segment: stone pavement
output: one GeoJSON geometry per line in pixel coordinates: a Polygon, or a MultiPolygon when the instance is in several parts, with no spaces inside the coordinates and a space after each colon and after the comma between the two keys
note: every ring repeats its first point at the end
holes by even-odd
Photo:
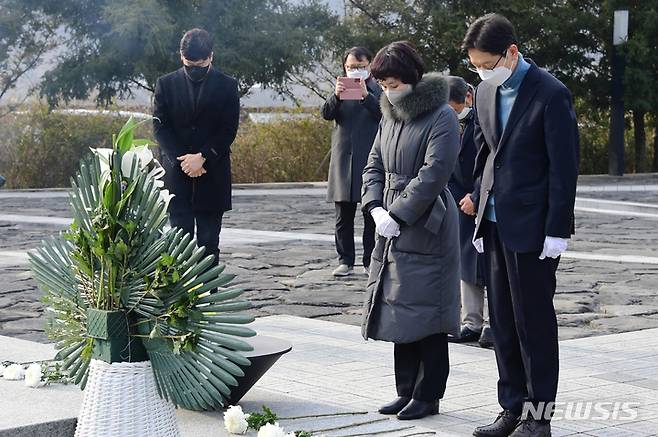
{"type": "MultiPolygon", "coordinates": [[[[433,435],[446,436],[469,436],[475,427],[491,420],[499,411],[496,395],[497,372],[493,351],[456,344],[450,344],[451,367],[447,390],[441,403],[439,415],[412,422],[403,422],[375,414],[377,407],[395,397],[392,344],[377,342],[365,342],[360,336],[359,328],[345,324],[290,316],[271,316],[257,319],[253,326],[260,334],[282,338],[293,343],[293,350],[281,358],[240,404],[247,411],[257,411],[261,405],[269,406],[282,417],[341,412],[368,412],[368,414],[333,418],[311,418],[280,422],[288,429],[316,430],[346,426],[342,429],[324,433],[327,437],[369,435],[384,431],[391,436],[433,435]]],[[[561,370],[556,417],[553,421],[553,436],[658,436],[658,329],[560,341],[561,370]]],[[[35,390],[24,387],[21,383],[0,380],[0,391],[8,395],[0,397],[0,437],[50,434],[2,434],[17,423],[45,426],[44,422],[59,421],[70,428],[79,407],[80,393],[76,387],[51,386],[35,390]],[[46,401],[55,406],[39,415],[33,413],[46,401]]],[[[224,436],[220,413],[178,412],[184,437],[204,435],[224,436]]],[[[29,360],[49,346],[31,344],[29,360]]],[[[9,339],[0,337],[0,348],[6,352],[9,339]]]]}
{"type": "MultiPolygon", "coordinates": [[[[336,256],[332,237],[334,216],[333,206],[324,201],[325,187],[320,184],[275,184],[237,188],[234,192],[234,210],[226,214],[222,242],[222,261],[228,265],[227,270],[238,275],[236,282],[247,290],[246,296],[254,302],[254,315],[286,314],[359,325],[366,275],[359,272],[348,278],[338,279],[331,276],[336,256]]],[[[576,234],[560,264],[555,302],[560,326],[560,338],[564,339],[658,327],[658,190],[658,175],[640,177],[632,176],[621,179],[599,176],[581,177],[576,212],[576,234]]],[[[30,191],[0,191],[0,334],[45,342],[40,293],[31,277],[25,251],[35,248],[42,239],[66,227],[70,216],[66,190],[30,191]]],[[[362,217],[357,217],[357,228],[361,227],[362,217]]]]}

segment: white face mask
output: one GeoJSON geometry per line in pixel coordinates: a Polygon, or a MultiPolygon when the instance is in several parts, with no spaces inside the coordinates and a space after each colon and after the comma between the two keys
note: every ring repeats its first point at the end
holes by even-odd
{"type": "Polygon", "coordinates": [[[346,72],[348,78],[356,78],[366,80],[370,75],[370,74],[369,70],[364,68],[365,69],[350,70],[346,72]]]}
{"type": "Polygon", "coordinates": [[[464,107],[462,111],[461,112],[456,115],[458,115],[458,119],[461,120],[467,117],[470,112],[471,112],[471,108],[469,107],[464,107]]]}
{"type": "Polygon", "coordinates": [[[405,97],[410,94],[413,90],[412,85],[408,84],[404,84],[404,88],[400,87],[395,90],[388,90],[388,89],[384,91],[390,103],[395,106],[405,97]]]}
{"type": "MultiPolygon", "coordinates": [[[[496,87],[501,85],[512,75],[512,71],[510,68],[503,66],[497,66],[493,70],[483,69],[477,69],[478,74],[483,81],[496,87]]],[[[504,63],[507,58],[507,53],[503,62],[504,63]]]]}

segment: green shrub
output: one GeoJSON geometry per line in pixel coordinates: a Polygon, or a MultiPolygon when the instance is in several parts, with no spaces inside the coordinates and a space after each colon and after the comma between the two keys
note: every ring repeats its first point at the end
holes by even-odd
{"type": "MultiPolygon", "coordinates": [[[[113,133],[118,131],[127,118],[108,114],[74,114],[51,111],[42,107],[35,108],[0,119],[0,171],[7,179],[9,188],[38,188],[69,187],[69,179],[75,172],[81,159],[89,153],[89,147],[109,147],[113,133]]],[[[248,120],[243,121],[232,149],[233,178],[236,183],[267,182],[289,182],[326,180],[329,160],[323,161],[330,148],[331,125],[314,115],[301,119],[289,119],[268,123],[253,123],[248,120]]],[[[138,128],[138,135],[142,138],[152,138],[151,123],[146,123],[138,128]]]]}
{"type": "Polygon", "coordinates": [[[329,162],[325,158],[330,149],[331,125],[314,114],[305,118],[284,120],[268,123],[255,123],[244,121],[232,148],[232,158],[233,180],[237,183],[285,182],[293,182],[326,180],[329,162]]]}
{"type": "MultiPolygon", "coordinates": [[[[576,110],[578,118],[580,139],[580,174],[608,174],[608,155],[610,114],[609,110],[599,110],[588,107],[580,101],[576,101],[576,110]]],[[[632,115],[627,112],[625,127],[625,173],[635,173],[635,151],[632,124],[632,115]]],[[[650,168],[654,153],[653,146],[653,132],[649,129],[647,133],[647,159],[649,163],[648,168],[650,168]]]]}
{"type": "MultiPolygon", "coordinates": [[[[107,113],[82,115],[50,111],[43,107],[33,107],[27,111],[0,118],[0,173],[7,178],[9,188],[35,188],[68,187],[70,178],[76,170],[80,159],[89,153],[89,147],[110,147],[112,133],[119,130],[127,118],[107,113]]],[[[242,121],[232,150],[233,180],[238,183],[326,181],[332,124],[321,119],[316,111],[304,110],[291,113],[303,118],[282,119],[269,123],[254,123],[246,119],[242,121]]],[[[609,112],[587,108],[582,102],[576,102],[581,142],[580,174],[606,174],[608,170],[608,138],[609,112]]],[[[629,118],[626,133],[626,172],[634,172],[633,134],[629,118]]],[[[648,161],[653,159],[653,124],[647,123],[648,161]]],[[[152,138],[151,123],[145,123],[138,128],[140,138],[152,138]]]]}
{"type": "MultiPolygon", "coordinates": [[[[71,186],[69,180],[76,172],[80,159],[87,155],[90,147],[111,147],[112,134],[118,131],[126,121],[126,117],[121,117],[110,114],[74,114],[50,111],[43,107],[36,107],[26,112],[15,114],[2,120],[0,133],[3,143],[0,152],[0,171],[6,178],[10,188],[46,188],[71,186]]],[[[141,124],[138,135],[143,138],[151,138],[151,127],[149,123],[141,124]]]]}

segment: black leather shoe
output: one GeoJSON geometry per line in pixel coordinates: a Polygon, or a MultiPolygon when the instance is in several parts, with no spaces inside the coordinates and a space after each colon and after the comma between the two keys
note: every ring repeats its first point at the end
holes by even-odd
{"type": "Polygon", "coordinates": [[[459,336],[455,337],[449,336],[448,339],[449,342],[458,343],[476,342],[480,337],[482,331],[474,331],[466,326],[464,326],[461,331],[459,336]]]}
{"type": "Polygon", "coordinates": [[[391,415],[397,414],[399,412],[411,401],[411,397],[399,397],[391,402],[381,407],[378,411],[380,414],[391,415]]]}
{"type": "Polygon", "coordinates": [[[538,422],[531,418],[529,418],[520,422],[514,431],[510,435],[510,437],[551,437],[551,426],[549,422],[538,422]]]}
{"type": "Polygon", "coordinates": [[[490,327],[489,328],[488,326],[483,328],[482,332],[478,341],[479,345],[483,348],[493,349],[494,347],[494,340],[493,333],[490,327]]]}
{"type": "Polygon", "coordinates": [[[476,428],[472,435],[478,437],[508,437],[514,431],[518,424],[520,416],[508,410],[503,410],[498,416],[494,422],[490,424],[476,428]]]}
{"type": "Polygon", "coordinates": [[[404,407],[397,415],[398,420],[413,420],[422,418],[430,415],[434,415],[438,414],[439,408],[439,401],[432,402],[428,402],[416,400],[412,399],[406,407],[404,407]]]}

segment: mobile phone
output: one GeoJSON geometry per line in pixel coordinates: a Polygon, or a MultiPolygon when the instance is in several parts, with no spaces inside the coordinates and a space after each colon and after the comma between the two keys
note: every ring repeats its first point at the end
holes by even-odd
{"type": "Polygon", "coordinates": [[[361,100],[363,97],[361,88],[360,79],[356,78],[343,77],[339,77],[338,80],[346,89],[342,92],[341,92],[339,96],[340,100],[361,100]]]}

